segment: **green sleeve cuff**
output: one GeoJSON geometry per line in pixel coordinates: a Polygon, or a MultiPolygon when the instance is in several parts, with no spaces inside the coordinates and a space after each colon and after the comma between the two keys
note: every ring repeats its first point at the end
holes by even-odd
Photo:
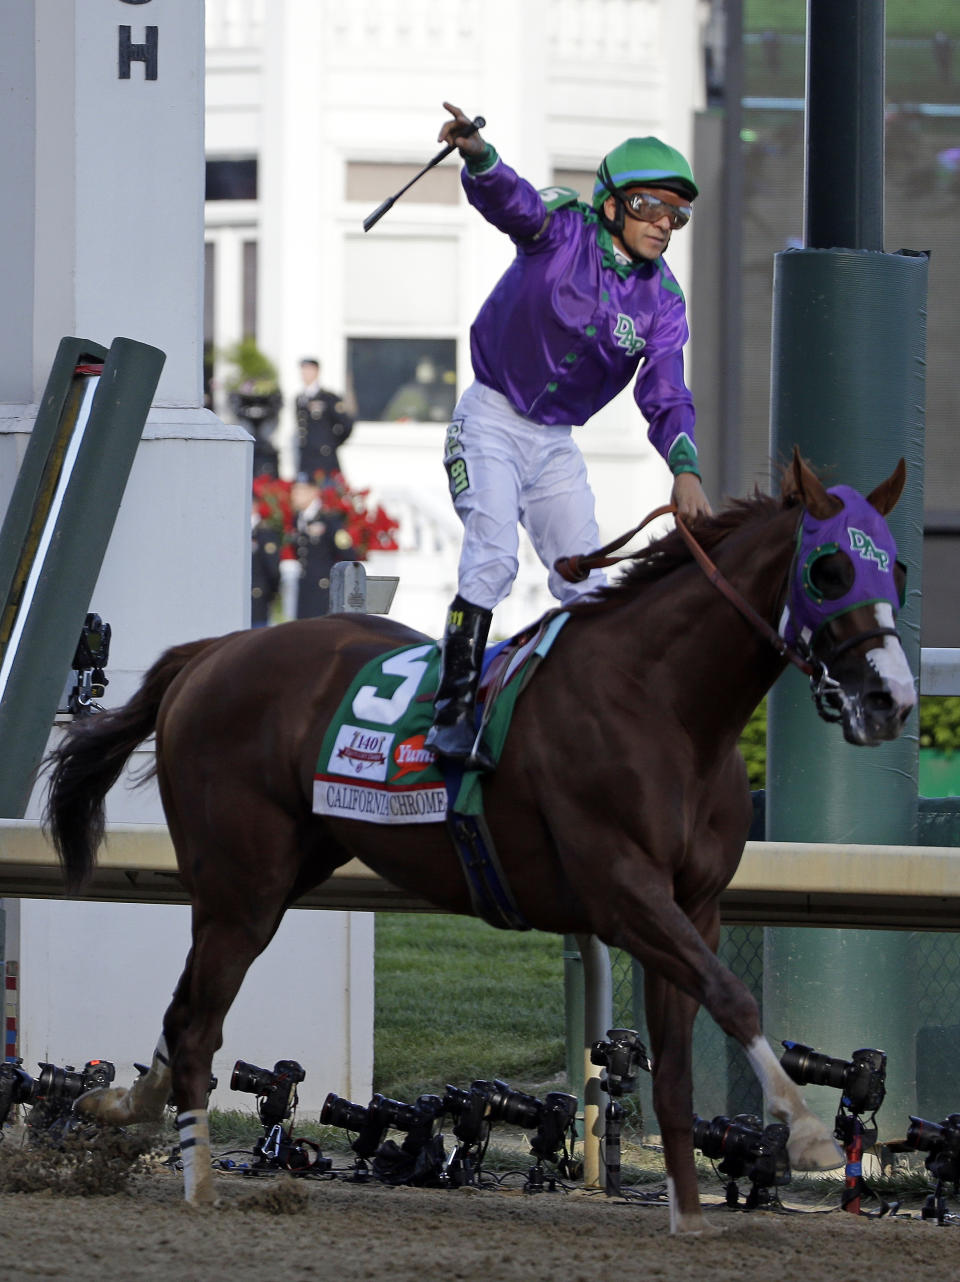
{"type": "Polygon", "coordinates": [[[499,158],[495,149],[490,143],[486,143],[484,152],[477,156],[465,156],[465,166],[469,174],[475,176],[485,172],[493,167],[499,158]]]}
{"type": "Polygon", "coordinates": [[[701,479],[696,446],[687,433],[682,432],[675,439],[667,455],[667,463],[673,475],[678,475],[684,472],[691,472],[701,479]]]}

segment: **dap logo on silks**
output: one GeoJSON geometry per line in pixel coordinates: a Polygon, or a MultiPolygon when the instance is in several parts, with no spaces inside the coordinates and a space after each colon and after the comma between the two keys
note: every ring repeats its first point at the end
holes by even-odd
{"type": "Polygon", "coordinates": [[[618,313],[613,335],[617,340],[617,345],[626,350],[629,356],[635,356],[646,344],[646,339],[637,333],[633,319],[621,312],[618,313]]]}
{"type": "Polygon", "coordinates": [[[344,723],[339,729],[327,768],[328,772],[349,777],[381,781],[386,779],[387,765],[394,738],[393,732],[373,731],[344,723]]]}

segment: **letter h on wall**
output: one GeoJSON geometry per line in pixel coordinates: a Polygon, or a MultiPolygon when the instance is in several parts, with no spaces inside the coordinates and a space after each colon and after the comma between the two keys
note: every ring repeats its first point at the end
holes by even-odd
{"type": "Polygon", "coordinates": [[[135,61],[143,62],[145,67],[144,76],[145,80],[156,80],[158,76],[158,26],[147,26],[145,43],[135,45],[132,41],[132,28],[128,25],[120,25],[118,29],[119,33],[118,64],[118,79],[131,79],[131,64],[135,61]]]}

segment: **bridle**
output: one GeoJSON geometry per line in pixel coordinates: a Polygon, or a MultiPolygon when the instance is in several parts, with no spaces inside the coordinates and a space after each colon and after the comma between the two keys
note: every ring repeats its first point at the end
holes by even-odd
{"type": "MultiPolygon", "coordinates": [[[[661,515],[673,515],[678,529],[693,558],[713,585],[782,659],[792,664],[809,678],[811,691],[818,713],[827,722],[841,721],[840,683],[830,675],[827,661],[816,656],[807,642],[793,646],[730,584],[694,536],[674,504],[667,504],[653,510],[635,527],[603,547],[587,554],[560,557],[553,566],[567,582],[582,582],[593,569],[605,568],[631,558],[634,554],[611,555],[661,515]]],[[[846,652],[865,641],[888,635],[897,636],[896,628],[880,627],[858,633],[834,645],[826,657],[832,665],[846,652]]],[[[781,598],[789,599],[795,577],[796,555],[794,555],[781,598]]]]}

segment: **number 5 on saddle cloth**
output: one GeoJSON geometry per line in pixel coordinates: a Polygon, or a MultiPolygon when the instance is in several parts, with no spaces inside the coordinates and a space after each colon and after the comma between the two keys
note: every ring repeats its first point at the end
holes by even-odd
{"type": "MultiPolygon", "coordinates": [[[[493,925],[527,929],[505,885],[483,817],[482,775],[439,760],[423,743],[431,722],[440,661],[439,646],[432,642],[388,652],[364,667],[355,677],[324,735],[314,778],[313,811],[318,814],[384,824],[447,822],[464,869],[476,912],[493,925]]],[[[478,703],[485,744],[495,761],[499,759],[518,698],[569,616],[559,611],[544,616],[535,629],[487,650],[478,703]]]]}

